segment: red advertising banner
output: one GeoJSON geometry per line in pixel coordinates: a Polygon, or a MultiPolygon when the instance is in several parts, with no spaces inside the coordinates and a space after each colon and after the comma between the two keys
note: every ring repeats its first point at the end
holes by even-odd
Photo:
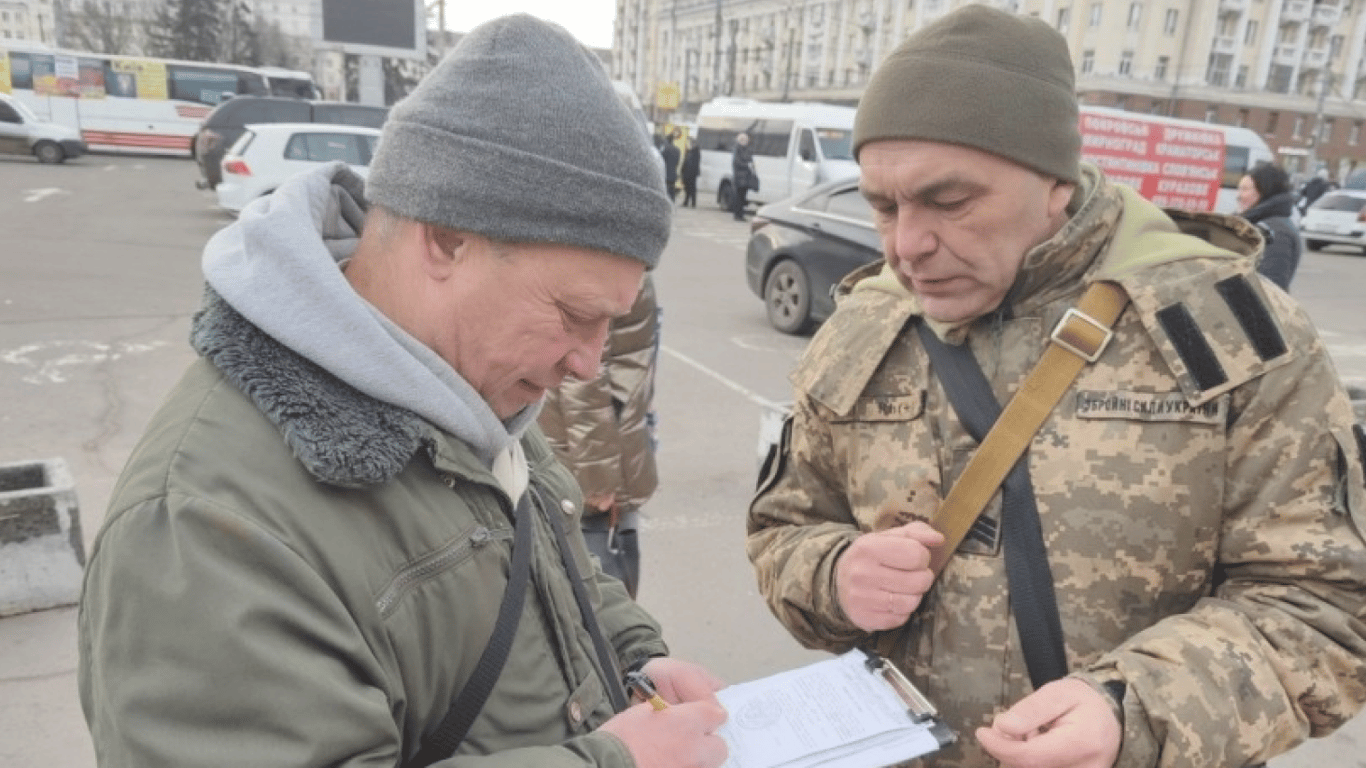
{"type": "Polygon", "coordinates": [[[1188,210],[1209,211],[1214,210],[1224,168],[1224,139],[1221,132],[1193,126],[1171,124],[1137,115],[1132,117],[1110,114],[1082,113],[1080,120],[1083,159],[1100,167],[1112,181],[1130,186],[1157,205],[1188,210]]]}

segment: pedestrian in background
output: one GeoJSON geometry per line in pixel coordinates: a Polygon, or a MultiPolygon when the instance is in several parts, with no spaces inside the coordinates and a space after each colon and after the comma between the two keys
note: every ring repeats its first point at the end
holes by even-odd
{"type": "Polygon", "coordinates": [[[1075,69],[1064,36],[1043,20],[972,3],[923,26],[883,59],[864,90],[856,115],[853,147],[886,259],[855,271],[839,285],[836,311],[812,339],[793,372],[794,410],[767,462],[748,516],[748,550],[769,608],[804,645],[839,652],[856,646],[878,651],[913,678],[961,738],[929,760],[947,768],[1034,766],[1206,768],[1258,764],[1345,724],[1366,701],[1366,485],[1349,402],[1324,344],[1300,306],[1257,276],[1254,260],[1262,238],[1237,216],[1168,214],[1080,159],[1075,69]],[[1000,408],[1017,391],[1006,412],[1028,414],[1024,430],[992,431],[1000,408]],[[968,459],[988,461],[990,481],[967,483],[968,459]],[[1020,436],[1020,454],[995,442],[1020,436]],[[1000,449],[977,456],[982,439],[1000,449]],[[955,509],[962,528],[940,519],[955,509]]]}
{"type": "Polygon", "coordinates": [[[586,379],[570,378],[548,392],[538,420],[556,454],[577,480],[585,498],[581,524],[589,550],[598,557],[605,572],[622,580],[633,599],[637,595],[640,581],[639,517],[641,507],[651,498],[658,484],[653,413],[654,384],[659,342],[659,310],[652,280],[647,276],[637,299],[629,314],[613,319],[598,376],[586,379]]]}
{"type": "Polygon", "coordinates": [[[1265,242],[1257,267],[1259,272],[1282,289],[1288,291],[1302,254],[1302,243],[1300,233],[1293,219],[1294,199],[1288,175],[1281,167],[1268,163],[1260,163],[1240,179],[1237,190],[1237,201],[1242,217],[1257,226],[1262,231],[1265,242]]]}
{"type": "Polygon", "coordinates": [[[680,151],[677,145],[679,133],[676,129],[669,132],[660,151],[663,160],[666,191],[670,202],[675,202],[677,191],[678,168],[680,159],[680,151]]]}
{"type": "Polygon", "coordinates": [[[682,205],[686,207],[696,207],[697,179],[700,173],[700,148],[694,139],[690,137],[686,139],[687,147],[683,154],[680,173],[684,194],[682,205]]]}
{"type": "Polygon", "coordinates": [[[1302,217],[1308,208],[1326,192],[1337,187],[1332,181],[1326,168],[1321,168],[1316,171],[1315,175],[1304,184],[1300,191],[1297,206],[1302,217]]]}
{"type": "Polygon", "coordinates": [[[106,768],[221,765],[322,766],[719,766],[727,747],[713,732],[726,717],[713,692],[721,682],[696,665],[669,658],[658,624],[590,557],[579,529],[580,490],[535,425],[543,394],[567,376],[594,378],[612,318],[627,314],[668,241],[671,211],[657,155],[594,55],[558,26],[517,14],[476,27],[390,112],[366,182],[339,162],[291,179],[214,236],[204,251],[205,299],[191,326],[197,358],[164,401],[122,472],[86,569],[79,619],[79,691],[99,763],[106,768]],[[622,673],[643,668],[672,706],[629,705],[622,673]]]}
{"type": "Polygon", "coordinates": [[[732,159],[732,208],[733,218],[738,221],[744,221],[748,193],[755,185],[757,178],[750,148],[749,149],[750,137],[746,132],[740,132],[736,136],[732,159]]]}

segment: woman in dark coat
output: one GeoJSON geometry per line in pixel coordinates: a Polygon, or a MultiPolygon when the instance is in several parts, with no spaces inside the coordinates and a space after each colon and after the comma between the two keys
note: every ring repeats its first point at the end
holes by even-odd
{"type": "Polygon", "coordinates": [[[1279,167],[1268,163],[1261,163],[1243,176],[1238,185],[1238,200],[1241,216],[1261,229],[1266,242],[1257,271],[1287,292],[1301,257],[1302,247],[1299,230],[1291,217],[1295,199],[1286,172],[1279,167]]]}

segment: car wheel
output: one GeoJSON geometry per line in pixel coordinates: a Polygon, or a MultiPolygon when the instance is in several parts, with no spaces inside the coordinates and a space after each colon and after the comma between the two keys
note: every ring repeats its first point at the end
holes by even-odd
{"type": "Polygon", "coordinates": [[[49,141],[41,141],[34,147],[33,152],[40,162],[49,164],[60,163],[65,160],[65,154],[61,147],[56,143],[49,141]]]}
{"type": "Polygon", "coordinates": [[[811,323],[810,313],[811,301],[809,280],[804,270],[793,261],[785,260],[773,266],[764,284],[764,297],[768,319],[775,329],[788,334],[799,334],[807,330],[811,323]]]}
{"type": "Polygon", "coordinates": [[[730,211],[733,207],[733,196],[731,182],[723,182],[718,189],[717,196],[717,203],[723,210],[730,211]]]}
{"type": "Polygon", "coordinates": [[[1321,250],[1328,244],[1324,241],[1318,240],[1306,240],[1305,243],[1307,249],[1315,251],[1321,250]]]}

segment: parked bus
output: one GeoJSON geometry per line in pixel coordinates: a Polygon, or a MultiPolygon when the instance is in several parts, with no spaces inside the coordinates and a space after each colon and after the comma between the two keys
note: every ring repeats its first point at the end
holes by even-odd
{"type": "Polygon", "coordinates": [[[191,156],[191,139],[203,118],[221,101],[238,94],[267,95],[271,84],[261,70],[243,66],[128,56],[83,53],[0,39],[0,92],[9,93],[46,120],[76,128],[90,149],[191,156]]]}
{"type": "Polygon", "coordinates": [[[857,175],[858,169],[851,152],[855,108],[818,103],[772,103],[739,98],[716,98],[702,105],[698,111],[697,138],[701,159],[698,186],[699,194],[715,193],[718,204],[729,209],[732,189],[731,165],[735,136],[742,131],[750,136],[749,146],[760,182],[759,190],[750,192],[747,200],[760,204],[775,201],[805,190],[820,182],[857,175]]]}
{"type": "Polygon", "coordinates": [[[1106,108],[1081,107],[1082,157],[1105,171],[1110,180],[1131,186],[1145,197],[1162,206],[1196,211],[1237,212],[1237,185],[1242,176],[1260,162],[1274,162],[1274,156],[1265,141],[1252,129],[1106,108]]]}

